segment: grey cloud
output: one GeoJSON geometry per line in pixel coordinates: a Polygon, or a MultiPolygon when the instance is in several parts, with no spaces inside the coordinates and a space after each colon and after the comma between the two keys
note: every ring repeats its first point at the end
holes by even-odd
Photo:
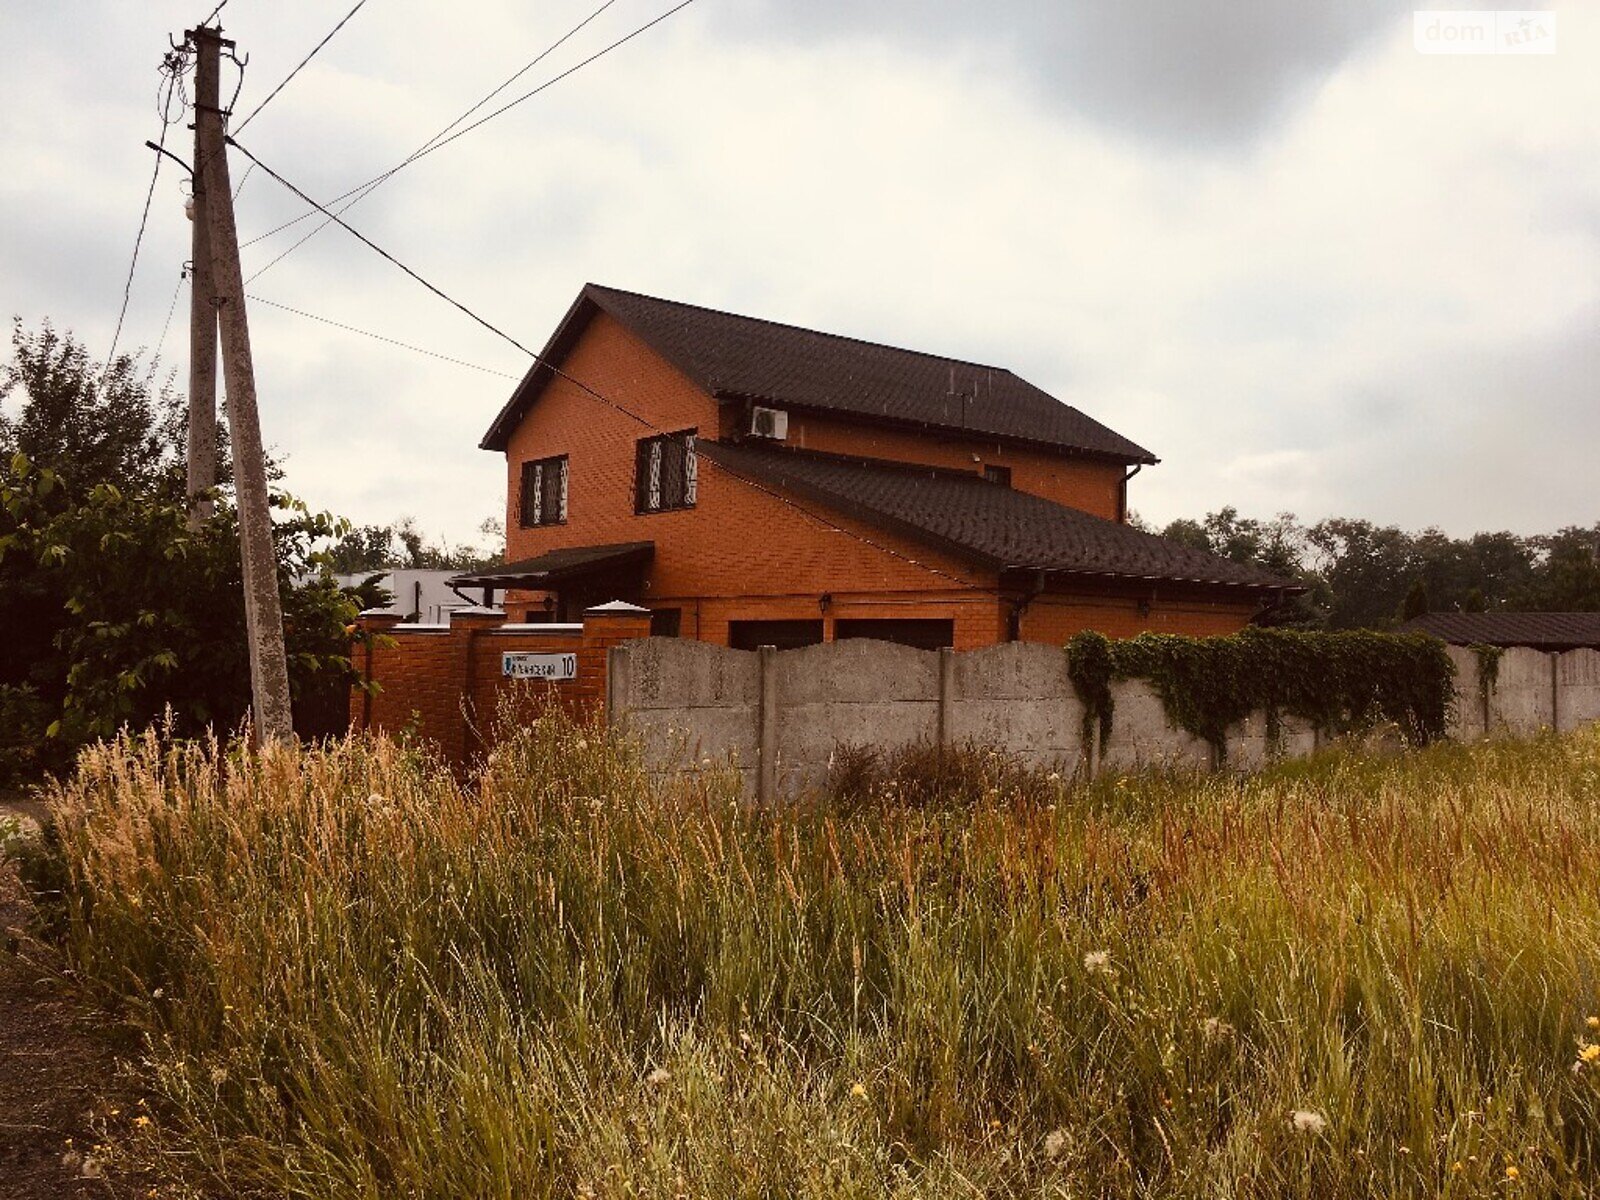
{"type": "Polygon", "coordinates": [[[1285,0],[1081,0],[1066,4],[1024,0],[978,5],[962,0],[817,0],[801,5],[782,0],[742,0],[734,10],[733,27],[744,37],[819,40],[868,36],[954,58],[975,56],[1001,73],[1011,74],[1052,104],[1135,137],[1206,147],[1247,143],[1272,126],[1351,55],[1410,13],[1392,0],[1342,0],[1338,3],[1303,4],[1285,0]]]}

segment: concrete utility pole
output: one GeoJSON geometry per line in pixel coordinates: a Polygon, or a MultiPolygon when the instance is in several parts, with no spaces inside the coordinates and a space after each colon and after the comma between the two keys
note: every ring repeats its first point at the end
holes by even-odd
{"type": "MultiPolygon", "coordinates": [[[[191,292],[187,449],[187,493],[190,503],[189,527],[194,530],[213,515],[214,504],[208,493],[216,483],[216,401],[217,307],[212,271],[205,184],[198,174],[192,181],[192,243],[190,272],[191,292]]],[[[200,39],[191,36],[197,47],[196,111],[216,110],[219,106],[220,38],[200,39]]],[[[203,157],[201,122],[196,121],[194,162],[198,173],[203,157]]]]}
{"type": "Polygon", "coordinates": [[[186,34],[197,48],[197,97],[211,96],[211,101],[197,100],[197,194],[204,188],[207,232],[221,343],[242,555],[243,583],[253,702],[253,727],[259,743],[293,739],[291,708],[264,455],[259,419],[222,114],[217,102],[220,50],[235,44],[222,38],[219,28],[201,27],[186,34]]]}

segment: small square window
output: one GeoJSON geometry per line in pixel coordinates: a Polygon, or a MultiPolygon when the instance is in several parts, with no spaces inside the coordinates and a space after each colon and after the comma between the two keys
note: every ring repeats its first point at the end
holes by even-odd
{"type": "Polygon", "coordinates": [[[568,480],[568,458],[564,455],[523,463],[520,500],[520,523],[523,528],[561,524],[567,520],[568,480]]]}
{"type": "Polygon", "coordinates": [[[636,513],[647,513],[693,507],[697,497],[697,464],[694,430],[640,439],[637,445],[636,470],[636,513]]]}
{"type": "Polygon", "coordinates": [[[983,476],[985,480],[1007,487],[1011,486],[1012,475],[1011,468],[998,465],[984,465],[983,470],[983,476]]]}

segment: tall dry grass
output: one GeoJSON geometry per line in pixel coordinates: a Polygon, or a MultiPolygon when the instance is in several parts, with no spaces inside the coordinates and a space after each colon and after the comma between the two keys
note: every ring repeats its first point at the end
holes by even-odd
{"type": "Polygon", "coordinates": [[[1006,770],[973,807],[823,803],[759,812],[715,776],[672,793],[654,784],[627,747],[552,714],[506,740],[467,787],[417,751],[377,738],[251,756],[244,748],[164,744],[153,734],[92,749],[54,798],[68,870],[67,937],[79,971],[148,1036],[148,1063],[169,1145],[218,1191],[306,1196],[1191,1196],[1264,1197],[1586,1195],[1600,1184],[1600,1065],[1576,1069],[1600,1003],[1600,734],[1370,760],[1335,753],[1249,779],[1142,776],[1078,787],[1006,770]]]}

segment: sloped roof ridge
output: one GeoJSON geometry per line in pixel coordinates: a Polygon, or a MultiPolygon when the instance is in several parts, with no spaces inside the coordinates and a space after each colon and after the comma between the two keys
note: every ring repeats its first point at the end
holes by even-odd
{"type": "Polygon", "coordinates": [[[1009,368],[935,353],[800,325],[794,323],[753,316],[689,302],[664,298],[608,285],[590,282],[585,284],[585,291],[617,294],[652,303],[669,306],[791,331],[835,341],[849,342],[869,348],[900,353],[974,369],[1006,374],[1021,380],[1009,368]]]}

